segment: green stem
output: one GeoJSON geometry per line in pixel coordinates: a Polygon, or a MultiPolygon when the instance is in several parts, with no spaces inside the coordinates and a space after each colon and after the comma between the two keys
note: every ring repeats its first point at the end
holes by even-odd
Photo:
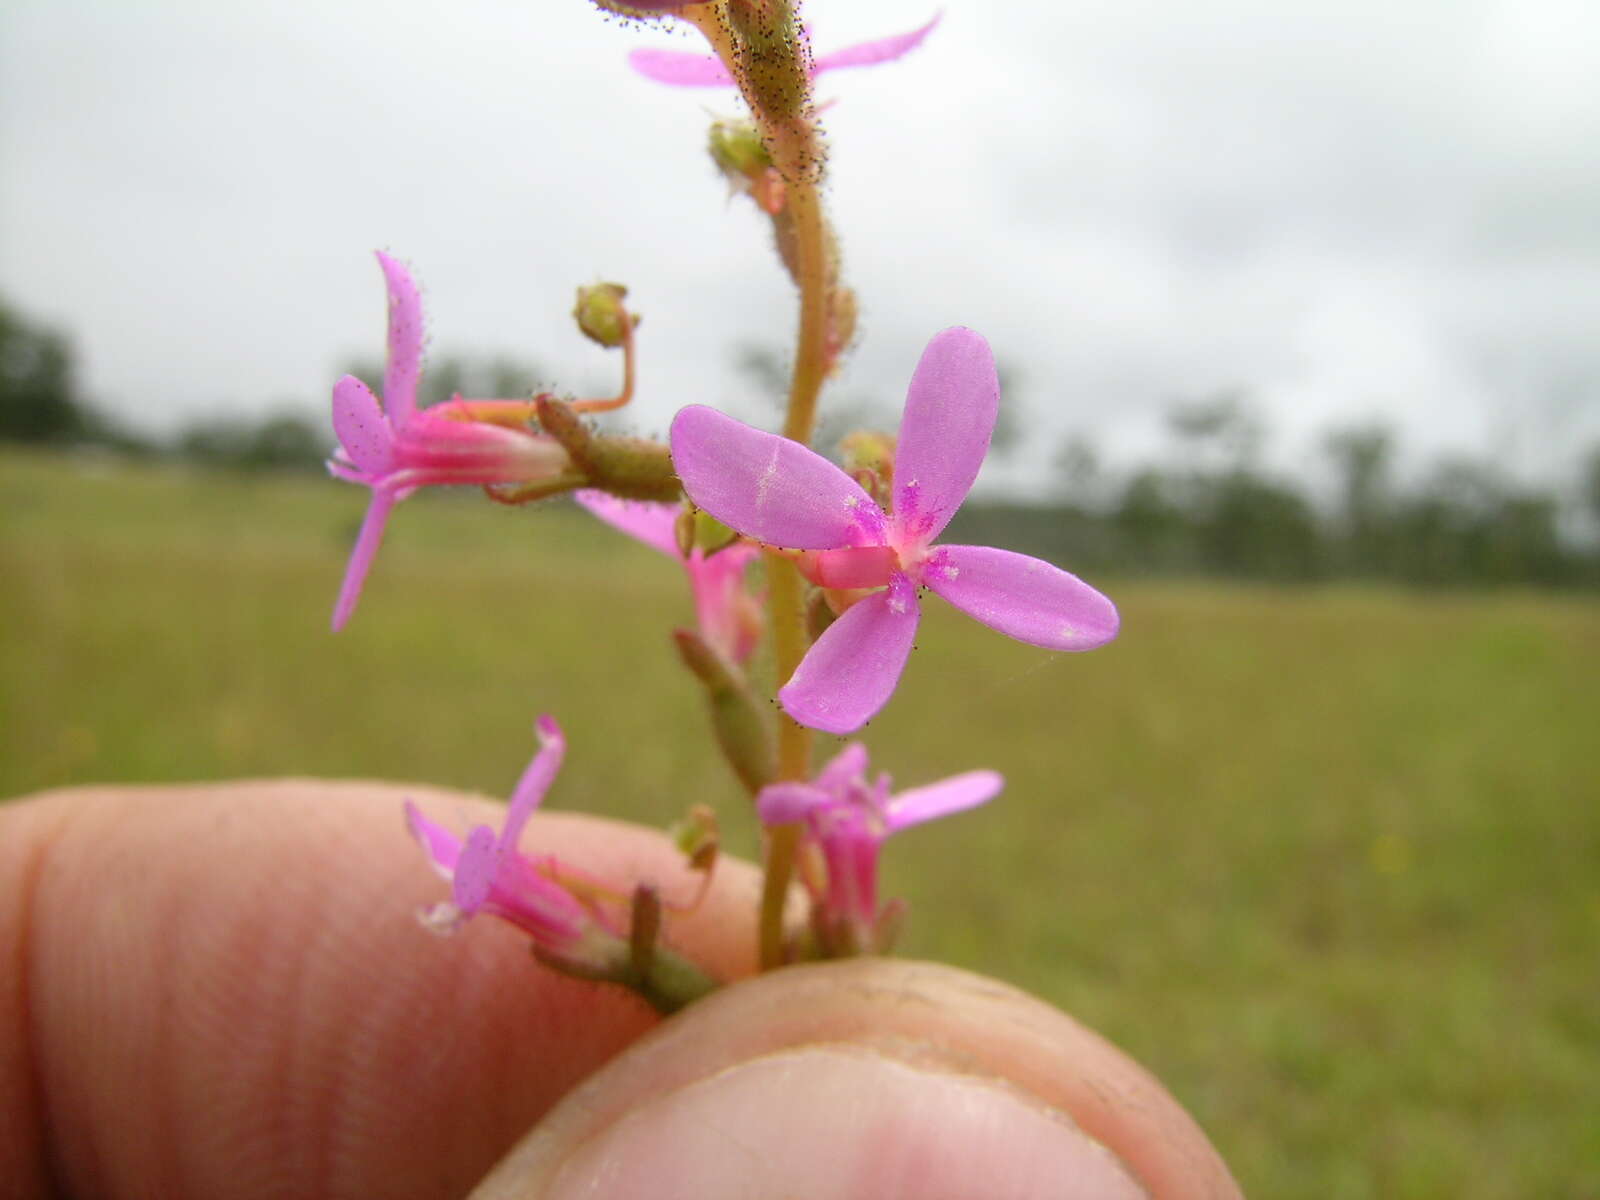
{"type": "MultiPolygon", "coordinates": [[[[770,969],[784,963],[784,915],[801,827],[792,824],[774,827],[768,831],[759,926],[761,968],[770,969]]],[[[769,620],[773,633],[777,685],[781,687],[790,678],[807,648],[803,614],[801,579],[792,562],[778,554],[767,555],[769,620]]],[[[809,772],[812,733],[779,711],[775,716],[778,723],[778,750],[777,777],[781,780],[804,780],[809,772]]]]}
{"type": "MultiPolygon", "coordinates": [[[[832,289],[829,240],[818,183],[823,157],[807,94],[801,93],[785,113],[763,111],[760,91],[746,75],[725,15],[714,5],[693,6],[681,15],[700,30],[740,86],[762,131],[765,144],[786,185],[785,203],[793,228],[795,269],[800,305],[794,367],[783,434],[804,445],[809,442],[815,427],[818,398],[829,371],[829,307],[832,289]]],[[[769,830],[759,922],[760,961],[764,970],[784,963],[784,913],[800,837],[799,825],[786,825],[769,830]]],[[[768,616],[773,630],[777,687],[789,680],[808,647],[803,612],[803,584],[793,563],[776,555],[768,555],[768,616]]],[[[812,732],[780,712],[776,714],[778,737],[778,780],[802,780],[809,774],[812,732]]],[[[797,71],[803,89],[805,72],[797,71]]]]}
{"type": "Polygon", "coordinates": [[[815,424],[818,398],[828,372],[828,331],[829,271],[826,228],[819,191],[814,183],[808,181],[789,185],[786,202],[793,223],[800,308],[795,359],[783,434],[805,445],[810,440],[815,424]]]}

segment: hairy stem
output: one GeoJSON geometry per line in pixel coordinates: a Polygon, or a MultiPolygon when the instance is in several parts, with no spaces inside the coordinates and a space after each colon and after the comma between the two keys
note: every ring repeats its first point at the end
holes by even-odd
{"type": "Polygon", "coordinates": [[[787,201],[795,236],[796,276],[800,291],[800,306],[795,361],[783,434],[803,444],[809,441],[814,429],[819,395],[830,368],[828,345],[828,310],[830,283],[826,227],[818,187],[807,180],[789,187],[787,201]]]}
{"type": "MultiPolygon", "coordinates": [[[[792,824],[771,828],[768,833],[759,925],[761,967],[767,970],[784,962],[783,919],[801,827],[792,824]]],[[[781,687],[792,675],[807,647],[803,615],[801,579],[793,563],[778,554],[767,554],[769,620],[773,631],[777,686],[781,687]]],[[[812,733],[779,711],[777,777],[781,780],[801,780],[808,776],[812,733]]]]}
{"type": "MultiPolygon", "coordinates": [[[[789,93],[787,112],[766,111],[761,91],[739,60],[740,52],[725,16],[713,5],[693,6],[681,15],[698,28],[739,85],[761,130],[766,148],[786,184],[786,203],[793,233],[793,273],[801,296],[794,366],[783,433],[802,444],[809,442],[815,426],[818,397],[831,367],[829,340],[829,306],[833,290],[829,240],[818,184],[823,156],[811,111],[804,64],[793,64],[794,75],[802,82],[800,94],[789,93]]],[[[801,579],[792,561],[768,554],[768,610],[774,641],[777,686],[787,683],[807,649],[801,579]]],[[[768,834],[759,926],[761,966],[767,970],[784,962],[783,917],[800,836],[798,824],[772,828],[768,834]]],[[[778,712],[778,779],[801,780],[809,773],[812,732],[778,712]]]]}

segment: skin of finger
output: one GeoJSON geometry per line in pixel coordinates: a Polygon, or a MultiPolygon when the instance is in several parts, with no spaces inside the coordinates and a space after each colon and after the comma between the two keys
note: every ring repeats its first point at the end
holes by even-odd
{"type": "Polygon", "coordinates": [[[568,1159],[640,1106],[737,1065],[794,1048],[812,1046],[863,1050],[926,1069],[999,1082],[1067,1116],[1085,1133],[1113,1153],[1154,1198],[1235,1198],[1241,1195],[1226,1166],[1194,1121],[1149,1073],[1107,1042],[1052,1007],[1009,986],[950,967],[876,958],[787,968],[723,990],[659,1027],[565,1099],[473,1193],[473,1200],[526,1200],[543,1195],[568,1159]]]}
{"type": "MultiPolygon", "coordinates": [[[[430,936],[414,914],[449,895],[405,830],[400,802],[409,795],[433,817],[463,831],[477,821],[497,824],[504,810],[478,797],[392,785],[277,781],[173,788],[87,789],[50,794],[0,807],[0,949],[11,969],[0,989],[0,1176],[21,1195],[208,1197],[405,1195],[459,1197],[564,1093],[660,1020],[631,993],[558,975],[532,961],[524,935],[491,919],[474,920],[452,938],[430,936]]],[[[625,888],[639,880],[657,882],[669,901],[690,896],[698,885],[663,835],[593,817],[537,815],[521,842],[625,888]]],[[[757,879],[746,863],[724,862],[704,903],[669,924],[669,942],[725,980],[752,972],[757,879]]]]}

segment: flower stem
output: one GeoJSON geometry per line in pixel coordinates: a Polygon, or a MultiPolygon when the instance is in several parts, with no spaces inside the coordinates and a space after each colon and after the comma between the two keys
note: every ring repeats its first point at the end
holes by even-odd
{"type": "MultiPolygon", "coordinates": [[[[761,967],[766,970],[783,964],[784,958],[784,914],[800,831],[798,823],[770,828],[766,842],[765,867],[759,924],[761,967]]],[[[773,631],[777,686],[781,687],[790,678],[807,648],[804,624],[801,579],[792,561],[778,554],[767,554],[769,620],[773,631]]],[[[802,780],[808,776],[812,733],[779,711],[777,777],[781,780],[802,780]]]]}
{"type": "MultiPolygon", "coordinates": [[[[699,29],[739,85],[761,130],[766,147],[784,182],[793,249],[792,272],[798,288],[800,306],[794,367],[783,434],[804,445],[809,442],[815,427],[818,397],[831,367],[829,323],[833,286],[830,242],[818,186],[823,155],[812,113],[803,64],[791,64],[803,90],[797,97],[790,92],[785,111],[769,111],[763,104],[764,93],[739,61],[740,53],[726,16],[717,5],[692,6],[679,15],[699,29]]],[[[767,557],[768,611],[774,639],[776,681],[779,688],[789,680],[808,648],[801,579],[792,561],[770,553],[767,557]]],[[[800,835],[798,824],[769,829],[759,925],[761,967],[769,969],[784,963],[784,913],[800,835]]],[[[801,781],[809,772],[812,732],[779,712],[777,778],[801,781]]]]}
{"type": "Polygon", "coordinates": [[[828,332],[829,272],[826,228],[819,191],[815,183],[807,180],[789,186],[787,203],[795,235],[796,276],[800,291],[800,308],[795,361],[784,428],[784,435],[803,444],[809,441],[814,428],[818,398],[829,369],[828,332]]]}

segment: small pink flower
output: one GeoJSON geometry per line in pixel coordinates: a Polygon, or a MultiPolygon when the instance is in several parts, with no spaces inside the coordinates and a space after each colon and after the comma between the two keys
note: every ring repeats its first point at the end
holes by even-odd
{"type": "Polygon", "coordinates": [[[846,610],[819,638],[778,696],[785,710],[800,723],[831,733],[852,733],[882,708],[894,690],[910,652],[919,619],[918,587],[929,588],[977,620],[1019,641],[1053,650],[1080,651],[1102,646],[1116,636],[1120,617],[1111,601],[1074,576],[1036,558],[992,547],[933,544],[964,500],[987,453],[998,409],[998,380],[988,343],[973,331],[957,327],[935,335],[925,351],[910,384],[894,463],[892,515],[883,511],[855,480],[830,462],[796,442],[752,428],[707,406],[688,406],[675,417],[670,434],[674,468],[693,502],[733,529],[768,545],[817,552],[801,555],[799,567],[815,584],[834,589],[878,589],[846,610]]]}
{"type": "Polygon", "coordinates": [[[826,885],[812,895],[819,909],[821,930],[834,952],[883,951],[888,934],[877,898],[877,870],[882,844],[889,836],[905,828],[981,805],[1001,792],[1004,779],[992,770],[973,771],[890,796],[890,778],[883,772],[870,784],[866,776],[868,757],[864,745],[851,742],[810,783],[788,782],[767,785],[757,796],[758,815],[766,825],[804,822],[806,839],[818,849],[826,867],[826,885]]]}
{"type": "Polygon", "coordinates": [[[327,466],[334,476],[372,488],[372,499],[351,556],[331,621],[334,631],[343,627],[355,606],[394,505],[420,487],[437,484],[485,484],[525,482],[553,478],[571,465],[565,450],[552,439],[500,426],[448,416],[449,404],[421,411],[416,406],[423,336],[421,304],[416,284],[404,264],[380,251],[376,254],[385,275],[389,301],[388,354],[382,405],[366,384],[349,374],[338,381],[333,390],[333,425],[341,446],[327,466]]]}
{"type": "Polygon", "coordinates": [[[595,516],[632,537],[680,562],[687,573],[694,599],[699,630],[706,642],[731,663],[741,664],[747,661],[760,639],[763,625],[759,604],[745,587],[746,569],[759,554],[757,547],[744,543],[732,545],[709,555],[697,547],[686,558],[680,551],[674,530],[682,505],[624,500],[599,490],[585,489],[573,493],[576,500],[595,516]]]}
{"type": "MultiPolygon", "coordinates": [[[[636,49],[629,54],[629,62],[635,71],[656,82],[671,86],[694,87],[732,86],[734,79],[716,56],[666,49],[636,49]]],[[[874,65],[901,58],[922,43],[943,17],[938,13],[923,26],[906,33],[852,45],[813,60],[810,71],[813,78],[828,71],[847,68],[874,65]]]]}
{"type": "Polygon", "coordinates": [[[438,932],[449,932],[480,912],[500,917],[528,933],[542,952],[566,961],[582,961],[585,949],[597,939],[614,940],[614,935],[601,924],[593,912],[553,879],[554,858],[528,859],[516,849],[521,832],[555,779],[566,751],[563,734],[553,718],[541,715],[535,726],[541,746],[512,794],[504,825],[498,833],[486,825],[475,826],[463,840],[429,819],[409,800],[404,807],[409,828],[438,872],[452,884],[453,900],[436,905],[422,916],[425,924],[438,932]]]}

